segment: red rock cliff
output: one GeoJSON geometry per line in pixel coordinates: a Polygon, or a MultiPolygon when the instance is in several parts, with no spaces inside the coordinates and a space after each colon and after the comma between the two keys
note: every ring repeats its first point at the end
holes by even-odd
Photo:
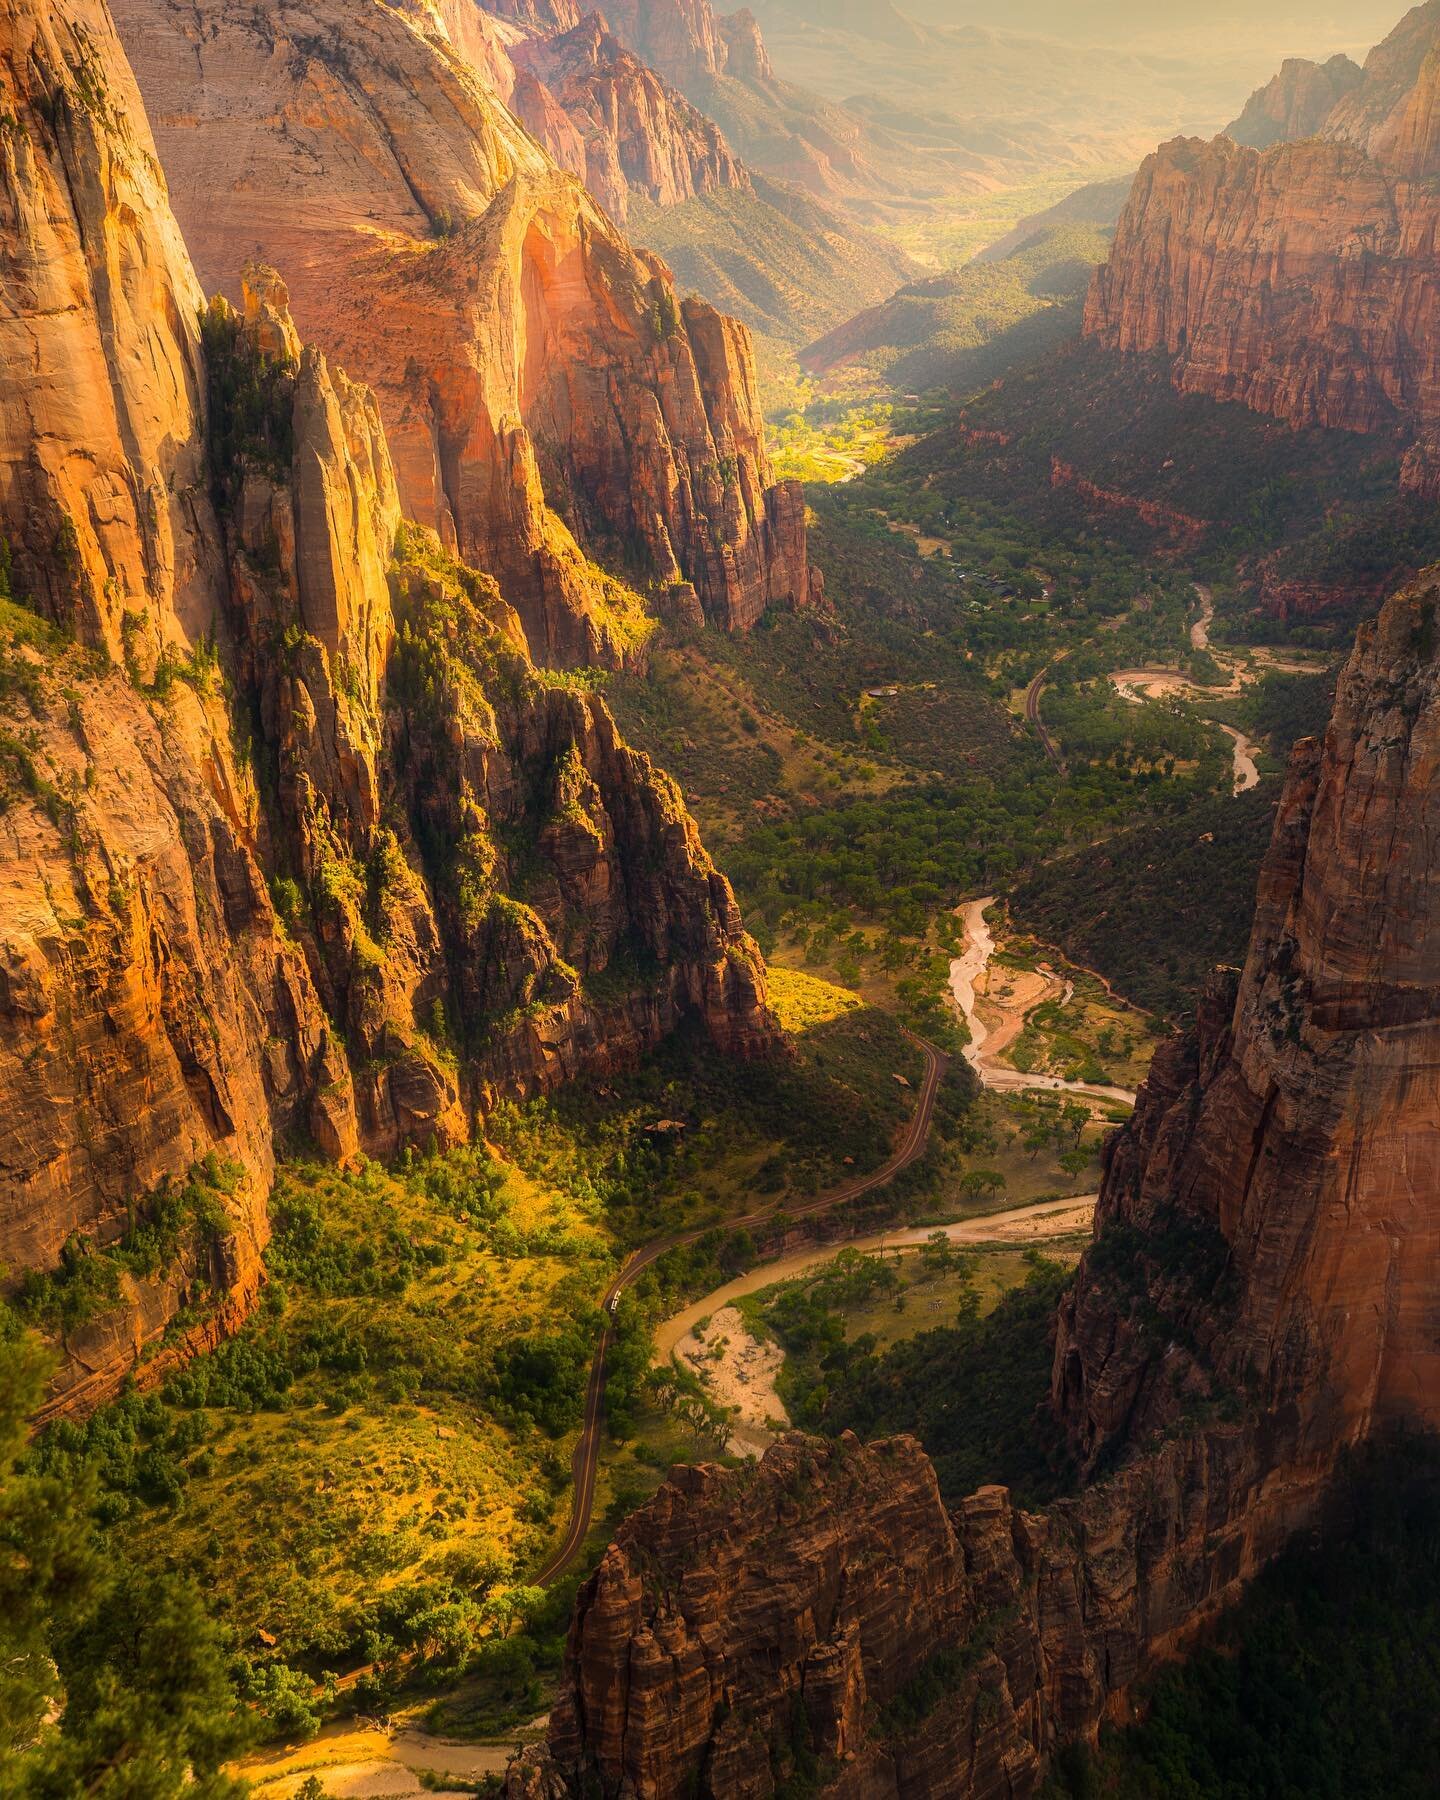
{"type": "Polygon", "coordinates": [[[1440,1012],[1440,917],[1432,852],[1440,736],[1440,680],[1434,632],[1440,589],[1433,575],[1391,601],[1363,634],[1340,686],[1327,739],[1298,748],[1261,881],[1253,940],[1232,1010],[1211,1008],[1198,1047],[1166,1056],[1133,1127],[1111,1155],[1097,1230],[1151,1237],[1170,1229],[1225,1245],[1227,1305],[1218,1309],[1202,1294],[1182,1299],[1185,1351],[1117,1327],[1107,1282],[1080,1281],[1064,1317],[1056,1366],[1056,1398],[1088,1467],[1142,1430],[1171,1423],[1186,1394],[1240,1392],[1270,1420],[1287,1419],[1302,1458],[1319,1462],[1380,1426],[1434,1429],[1440,1418],[1440,1290],[1434,1277],[1440,1240],[1440,1095],[1430,1053],[1440,1012]]]}
{"type": "Polygon", "coordinates": [[[180,221],[205,283],[237,297],[241,264],[255,253],[284,273],[300,333],[370,385],[378,397],[406,511],[502,584],[537,657],[553,664],[622,663],[638,655],[648,626],[636,594],[594,567],[583,545],[658,595],[688,581],[716,623],[748,627],[769,604],[802,603],[810,591],[799,489],[772,482],[747,332],[698,300],[679,301],[664,265],[631,249],[599,207],[526,136],[450,37],[438,7],[402,14],[376,1],[288,0],[259,12],[243,0],[122,0],[115,13],[134,52],[180,221]]]}
{"type": "Polygon", "coordinates": [[[1434,575],[1392,600],[1356,646],[1325,741],[1298,747],[1261,880],[1253,940],[1245,971],[1216,979],[1191,1038],[1161,1051],[1131,1123],[1110,1145],[1095,1234],[1059,1317],[1051,1402],[1089,1486],[1037,1517],[1018,1510],[1003,1489],[983,1489],[947,1518],[928,1465],[907,1439],[868,1447],[788,1439],[756,1469],[677,1471],[651,1505],[628,1522],[579,1597],[549,1745],[512,1773],[512,1793],[769,1796],[799,1773],[833,1796],[1026,1796],[1038,1791],[1051,1750],[1127,1713],[1135,1680],[1188,1645],[1296,1529],[1317,1519],[1338,1460],[1349,1447],[1396,1427],[1433,1431],[1440,1422],[1440,1058],[1440,906],[1434,858],[1440,749],[1440,582],[1434,575]]]}
{"type": "Polygon", "coordinates": [[[1165,352],[1178,388],[1244,404],[1298,424],[1394,433],[1415,446],[1406,471],[1412,485],[1432,486],[1433,436],[1440,423],[1436,239],[1440,221],[1434,178],[1440,166],[1435,124],[1440,83],[1440,5],[1434,0],[1411,13],[1328,112],[1317,136],[1256,151],[1223,137],[1212,143],[1178,139],[1147,160],[1136,180],[1107,264],[1097,271],[1085,315],[1085,332],[1118,352],[1165,352]]]}
{"type": "Polygon", "coordinates": [[[725,188],[750,189],[751,181],[732,154],[721,131],[607,31],[601,18],[592,13],[570,32],[520,45],[514,54],[520,70],[509,102],[515,113],[560,164],[579,176],[616,222],[624,225],[632,189],[665,206],[725,188]]]}
{"type": "Polygon", "coordinates": [[[0,629],[0,1256],[7,1282],[107,1251],[212,1151],[240,1173],[223,1187],[220,1224],[177,1227],[174,1251],[143,1271],[116,1261],[113,1303],[66,1333],[53,1407],[90,1403],[153,1360],[178,1311],[207,1342],[241,1318],[258,1287],[276,1140],[299,1134],[335,1157],[461,1138],[497,1096],[536,1093],[580,1071],[628,1064],[687,1015],[702,1020],[722,1049],[748,1055],[772,1046],[762,964],[673,784],[621,740],[601,699],[533,669],[518,620],[493,585],[403,518],[377,400],[300,342],[274,272],[247,271],[244,317],[217,301],[203,315],[123,58],[102,5],[0,0],[0,68],[6,113],[0,302],[3,583],[0,629]],[[526,899],[514,899],[514,858],[526,863],[526,899]]]}
{"type": "Polygon", "coordinates": [[[1276,143],[1294,141],[1316,135],[1340,99],[1363,81],[1362,71],[1345,55],[1334,56],[1323,65],[1301,58],[1286,59],[1279,73],[1265,86],[1254,92],[1240,116],[1226,128],[1226,135],[1243,145],[1262,150],[1276,143]]]}

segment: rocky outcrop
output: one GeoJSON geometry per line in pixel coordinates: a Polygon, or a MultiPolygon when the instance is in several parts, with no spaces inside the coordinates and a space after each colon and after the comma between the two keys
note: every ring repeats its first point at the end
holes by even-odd
{"type": "Polygon", "coordinates": [[[1215,978],[1190,1038],[1161,1047],[1131,1123],[1110,1143],[1094,1238],[1058,1317],[1051,1404],[1086,1486],[1037,1516],[1018,1509],[1003,1488],[980,1489],[947,1518],[928,1464],[908,1439],[862,1447],[789,1438],[750,1471],[680,1470],[621,1533],[578,1598],[549,1745],[511,1773],[512,1795],[767,1796],[798,1781],[831,1796],[1028,1796],[1039,1791],[1050,1752],[1130,1714],[1137,1680],[1191,1643],[1297,1529],[1320,1521],[1335,1470],[1350,1449],[1393,1430],[1434,1432],[1440,1422],[1440,1285],[1436,1279],[1440,1141],[1440,963],[1433,844],[1440,742],[1440,581],[1433,575],[1392,600],[1359,638],[1325,740],[1298,746],[1263,871],[1247,967],[1215,978]]]}
{"type": "Polygon", "coordinates": [[[1001,1486],[982,1488],[947,1515],[924,1452],[908,1437],[862,1446],[849,1434],[829,1445],[792,1434],[751,1470],[676,1469],[651,1504],[627,1522],[578,1597],[567,1648],[567,1676],[544,1750],[527,1752],[508,1777],[511,1800],[552,1800],[589,1791],[670,1800],[688,1794],[768,1797],[800,1779],[822,1795],[1017,1800],[1039,1793],[1054,1745],[1094,1734],[1102,1717],[1122,1718],[1125,1689],[1159,1657],[1182,1649],[1310,1514],[1316,1496],[1297,1484],[1267,1492],[1254,1446],[1239,1433],[1211,1432],[1164,1448],[1083,1498],[1028,1515],[1001,1486]]]}
{"type": "Polygon", "coordinates": [[[535,671],[519,621],[491,581],[453,560],[433,534],[405,522],[377,399],[301,341],[274,271],[247,268],[241,313],[219,299],[202,311],[118,44],[103,6],[8,0],[3,20],[5,221],[0,298],[6,405],[0,408],[0,916],[0,1269],[63,1351],[50,1410],[88,1404],[234,1327],[258,1293],[276,1146],[300,1141],[335,1159],[462,1139],[496,1098],[542,1092],[575,1072],[626,1066],[686,1017],[736,1055],[773,1047],[762,964],[673,784],[622,742],[602,701],[582,683],[535,671]]]}
{"type": "Polygon", "coordinates": [[[598,15],[591,14],[570,32],[524,44],[515,53],[520,70],[510,101],[513,111],[561,166],[578,175],[618,224],[625,224],[632,189],[665,207],[726,188],[750,189],[750,179],[735,159],[720,130],[611,35],[598,15]]]}
{"type": "MultiPolygon", "coordinates": [[[[730,55],[725,31],[708,0],[613,0],[602,9],[607,26],[651,68],[682,88],[697,75],[713,75],[724,72],[730,55]]],[[[491,11],[548,33],[565,32],[579,22],[573,0],[497,0],[491,11]]]]}
{"type": "Polygon", "coordinates": [[[775,73],[755,16],[747,7],[718,19],[719,29],[726,48],[725,70],[734,78],[748,82],[769,82],[774,80],[775,73]]]}
{"type": "MultiPolygon", "coordinates": [[[[855,112],[777,77],[753,14],[744,9],[727,16],[718,15],[707,0],[622,0],[600,8],[610,33],[724,131],[727,141],[750,169],[833,201],[912,203],[917,186],[914,166],[903,181],[889,169],[902,145],[855,112]]],[[[494,0],[489,10],[518,27],[546,37],[573,28],[581,9],[571,0],[494,0]]],[[[913,162],[925,164],[923,186],[952,185],[969,188],[980,159],[967,156],[957,172],[942,154],[943,174],[930,164],[935,147],[932,121],[927,143],[905,142],[913,162]]]]}
{"type": "Polygon", "coordinates": [[[290,0],[260,12],[242,0],[121,0],[116,19],[133,49],[180,221],[205,283],[238,299],[241,264],[254,253],[284,272],[301,335],[374,389],[407,511],[470,564],[494,575],[522,619],[533,654],[552,665],[624,664],[638,657],[651,624],[640,595],[691,582],[711,620],[729,629],[749,626],[769,604],[803,604],[810,589],[799,494],[772,480],[747,333],[698,300],[679,301],[664,265],[631,249],[601,209],[528,138],[450,38],[439,5],[401,13],[376,1],[290,0]],[[625,575],[625,583],[597,568],[592,551],[625,575]]]}
{"type": "Polygon", "coordinates": [[[1435,358],[1437,293],[1435,177],[1440,161],[1434,128],[1440,76],[1440,6],[1433,1],[1413,11],[1328,112],[1316,136],[1255,151],[1225,136],[1209,144],[1178,139],[1149,158],[1137,178],[1108,263],[1097,272],[1086,310],[1085,333],[1114,350],[1127,353],[1165,352],[1180,390],[1244,404],[1296,424],[1393,434],[1410,447],[1406,484],[1429,493],[1434,488],[1434,434],[1440,423],[1440,365],[1435,358]]]}
{"type": "MultiPolygon", "coordinates": [[[[1100,486],[1082,474],[1075,467],[1056,456],[1051,456],[1050,485],[1053,489],[1074,492],[1092,509],[1099,512],[1114,512],[1133,516],[1178,547],[1194,548],[1211,528],[1207,522],[1165,503],[1100,486]]],[[[966,441],[974,442],[993,436],[1003,438],[1003,434],[987,434],[971,431],[966,441]]]]}
{"type": "Polygon", "coordinates": [[[1240,116],[1226,128],[1226,134],[1238,143],[1261,151],[1281,142],[1292,142],[1311,137],[1318,132],[1340,99],[1363,81],[1362,71],[1349,57],[1339,53],[1322,65],[1303,58],[1287,58],[1276,77],[1252,94],[1240,116]]]}

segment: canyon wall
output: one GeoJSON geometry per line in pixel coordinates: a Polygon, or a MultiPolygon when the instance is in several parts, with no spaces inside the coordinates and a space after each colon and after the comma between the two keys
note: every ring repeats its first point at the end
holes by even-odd
{"type": "Polygon", "coordinates": [[[610,34],[596,15],[590,15],[571,31],[522,45],[514,53],[519,70],[509,103],[518,117],[561,166],[576,174],[618,224],[625,224],[632,189],[665,207],[723,189],[751,189],[750,179],[733,155],[721,131],[610,34]]]}
{"type": "Polygon", "coordinates": [[[510,1774],[511,1795],[769,1796],[798,1779],[831,1796],[1025,1796],[1038,1792],[1052,1750],[1130,1715],[1137,1681],[1192,1642],[1298,1528],[1316,1523],[1346,1450],[1390,1429],[1433,1431],[1440,1422],[1440,1057],[1440,902],[1433,857],[1440,747],[1440,583],[1433,575],[1393,599],[1359,637],[1324,741],[1297,746],[1262,876],[1246,969],[1216,974],[1191,1035],[1161,1048],[1131,1123],[1110,1141],[1094,1239],[1058,1316],[1051,1406],[1083,1485],[1042,1514],[1026,1514],[1003,1488],[983,1488],[947,1517],[930,1467],[912,1440],[822,1445],[794,1434],[753,1468],[676,1470],[651,1504],[627,1521],[576,1602],[564,1687],[545,1750],[528,1753],[510,1774]]]}
{"type": "Polygon", "coordinates": [[[771,476],[748,333],[699,300],[679,300],[664,265],[630,247],[593,199],[523,131],[451,36],[440,7],[420,3],[404,14],[374,1],[290,0],[260,12],[239,0],[120,0],[115,17],[133,52],[179,220],[205,285],[238,298],[241,265],[256,255],[284,274],[300,334],[374,389],[381,408],[405,510],[471,564],[494,576],[521,617],[533,655],[556,666],[633,664],[652,625],[638,587],[658,606],[701,607],[721,627],[746,628],[770,605],[804,604],[810,591],[800,490],[771,476]]]}
{"type": "Polygon", "coordinates": [[[1435,435],[1440,428],[1440,363],[1436,353],[1440,275],[1434,242],[1440,217],[1434,178],[1440,166],[1434,123],[1440,80],[1440,4],[1416,7],[1368,60],[1361,80],[1282,78],[1274,105],[1286,115],[1279,137],[1314,134],[1255,150],[1224,136],[1209,143],[1178,139],[1149,157],[1136,179],[1108,263],[1096,272],[1085,315],[1085,333],[1118,353],[1166,353],[1180,390],[1238,402],[1296,424],[1392,434],[1407,450],[1405,481],[1426,493],[1434,487],[1435,435]],[[1326,81],[1340,90],[1323,117],[1317,117],[1326,81]]]}
{"type": "Polygon", "coordinates": [[[125,61],[101,1],[2,0],[4,248],[0,269],[0,895],[0,1267],[63,1352],[49,1409],[86,1405],[234,1327],[258,1292],[275,1155],[296,1143],[336,1159],[460,1141],[497,1098],[542,1093],[575,1073],[625,1067],[687,1017],[728,1054],[765,1054],[775,1045],[761,960],[672,783],[627,745],[587,684],[537,672],[520,622],[491,579],[456,561],[433,532],[406,522],[378,399],[300,340],[280,277],[253,264],[242,275],[243,313],[218,299],[202,309],[125,61]]]}
{"type": "MultiPolygon", "coordinates": [[[[729,143],[751,168],[825,198],[870,206],[879,199],[903,204],[912,197],[922,167],[924,185],[944,187],[956,171],[932,141],[893,139],[856,112],[776,77],[756,19],[748,9],[719,15],[707,0],[625,0],[597,9],[616,38],[723,130],[729,143]],[[909,186],[890,172],[893,156],[910,152],[909,186]]],[[[493,0],[488,10],[516,29],[544,38],[573,29],[586,11],[573,0],[493,0]]],[[[963,158],[961,188],[979,159],[963,158]]]]}

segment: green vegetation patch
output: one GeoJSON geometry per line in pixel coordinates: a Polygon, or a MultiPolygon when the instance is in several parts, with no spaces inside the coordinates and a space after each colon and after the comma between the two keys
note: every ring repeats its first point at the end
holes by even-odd
{"type": "Polygon", "coordinates": [[[916,1435],[935,1464],[942,1491],[952,1504],[985,1482],[1005,1482],[1031,1507],[1053,1497],[1061,1485],[1061,1457],[1038,1423],[1039,1410],[1049,1390],[1054,1312],[1072,1268],[1029,1249],[987,1269],[985,1282],[978,1281],[979,1258],[948,1244],[940,1233],[919,1255],[918,1276],[907,1279],[901,1265],[845,1252],[822,1274],[757,1296],[756,1316],[784,1345],[788,1357],[778,1385],[795,1425],[832,1436],[849,1429],[865,1440],[905,1431],[916,1435]],[[847,1315],[883,1297],[896,1312],[925,1306],[945,1290],[940,1281],[954,1278],[955,1322],[898,1338],[882,1348],[874,1332],[847,1333],[847,1315]]]}
{"type": "Polygon", "coordinates": [[[613,1259],[584,1207],[536,1195],[529,1183],[472,1149],[389,1175],[373,1164],[354,1174],[303,1165],[284,1171],[272,1203],[271,1279],[258,1314],[234,1339],[173,1375],[158,1393],[126,1396],[83,1423],[59,1423],[40,1440],[39,1465],[61,1478],[96,1482],[101,1520],[141,1567],[198,1571],[216,1615],[244,1657],[244,1682],[271,1699],[300,1683],[306,1696],[323,1672],[374,1663],[380,1687],[413,1667],[453,1670],[525,1605],[522,1574],[548,1541],[569,1468],[553,1439],[577,1423],[585,1368],[601,1327],[596,1298],[613,1259]]]}
{"type": "Polygon", "coordinates": [[[1273,823],[1273,789],[1260,788],[1238,797],[1202,800],[1175,819],[1139,823],[1033,869],[1012,888],[1011,903],[1017,922],[1062,947],[1071,959],[1104,973],[1130,1000],[1173,1020],[1185,1015],[1215,965],[1243,963],[1253,919],[1256,882],[1273,823]]]}

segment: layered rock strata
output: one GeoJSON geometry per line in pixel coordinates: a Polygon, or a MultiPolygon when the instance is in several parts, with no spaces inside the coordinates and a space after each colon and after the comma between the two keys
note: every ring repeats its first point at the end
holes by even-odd
{"type": "Polygon", "coordinates": [[[632,189],[665,207],[723,189],[751,190],[751,180],[732,154],[721,131],[609,33],[599,16],[591,14],[571,31],[523,45],[514,53],[519,72],[508,101],[513,111],[559,164],[577,175],[618,224],[625,224],[632,189]]]}
{"type": "Polygon", "coordinates": [[[179,219],[205,284],[238,299],[241,265],[256,254],[285,274],[299,331],[377,393],[405,510],[468,562],[494,576],[521,617],[533,654],[554,665],[622,665],[639,657],[651,623],[635,587],[663,597],[689,583],[716,624],[744,629],[770,605],[802,604],[810,594],[800,490],[772,479],[747,332],[699,300],[680,300],[662,263],[631,249],[599,206],[521,128],[452,37],[438,4],[401,12],[373,0],[289,0],[260,12],[242,0],[122,0],[115,13],[136,60],[179,219]],[[628,586],[599,570],[592,555],[625,572],[628,586]]]}
{"type": "Polygon", "coordinates": [[[626,1525],[579,1596],[549,1744],[512,1772],[511,1793],[768,1796],[797,1779],[834,1796],[1024,1796],[1038,1792],[1054,1748],[1129,1715],[1137,1680],[1186,1647],[1297,1529],[1319,1519],[1336,1467],[1349,1449],[1393,1429],[1433,1432],[1440,1423],[1440,1091],[1440,903],[1433,858],[1440,731],[1440,583],[1433,575],[1392,600],[1359,638],[1325,740],[1298,746],[1261,880],[1247,967],[1217,976],[1190,1037],[1161,1049],[1132,1121],[1109,1146],[1095,1238],[1058,1317],[1051,1404],[1085,1487],[1040,1515],[1025,1514],[1002,1488],[983,1488],[947,1517],[928,1464],[910,1440],[824,1445],[792,1436],[749,1471],[682,1470],[626,1525]]]}
{"type": "Polygon", "coordinates": [[[686,1017],[699,1021],[728,1053],[759,1054],[774,1044],[761,962],[673,784],[627,746],[587,685],[537,673],[513,608],[424,529],[406,523],[377,398],[301,342],[274,271],[247,269],[241,313],[219,299],[202,311],[121,51],[100,1],[5,0],[0,9],[4,103],[0,342],[6,358],[0,421],[0,1264],[64,1351],[51,1407],[85,1404],[235,1325],[258,1290],[276,1145],[300,1140],[335,1158],[460,1140],[496,1098],[543,1092],[575,1072],[627,1065],[686,1017]]]}
{"type": "Polygon", "coordinates": [[[1085,333],[1119,353],[1166,353],[1180,390],[1238,402],[1296,424],[1394,434],[1409,450],[1404,473],[1409,486],[1429,493],[1436,485],[1435,433],[1440,427],[1440,365],[1436,353],[1440,275],[1436,259],[1437,92],[1440,88],[1440,4],[1415,9],[1367,61],[1362,80],[1346,81],[1321,120],[1316,98],[1285,100],[1284,138],[1306,129],[1316,135],[1258,150],[1222,136],[1211,143],[1178,139],[1149,158],[1138,175],[1108,262],[1097,272],[1086,309],[1085,333]]]}

